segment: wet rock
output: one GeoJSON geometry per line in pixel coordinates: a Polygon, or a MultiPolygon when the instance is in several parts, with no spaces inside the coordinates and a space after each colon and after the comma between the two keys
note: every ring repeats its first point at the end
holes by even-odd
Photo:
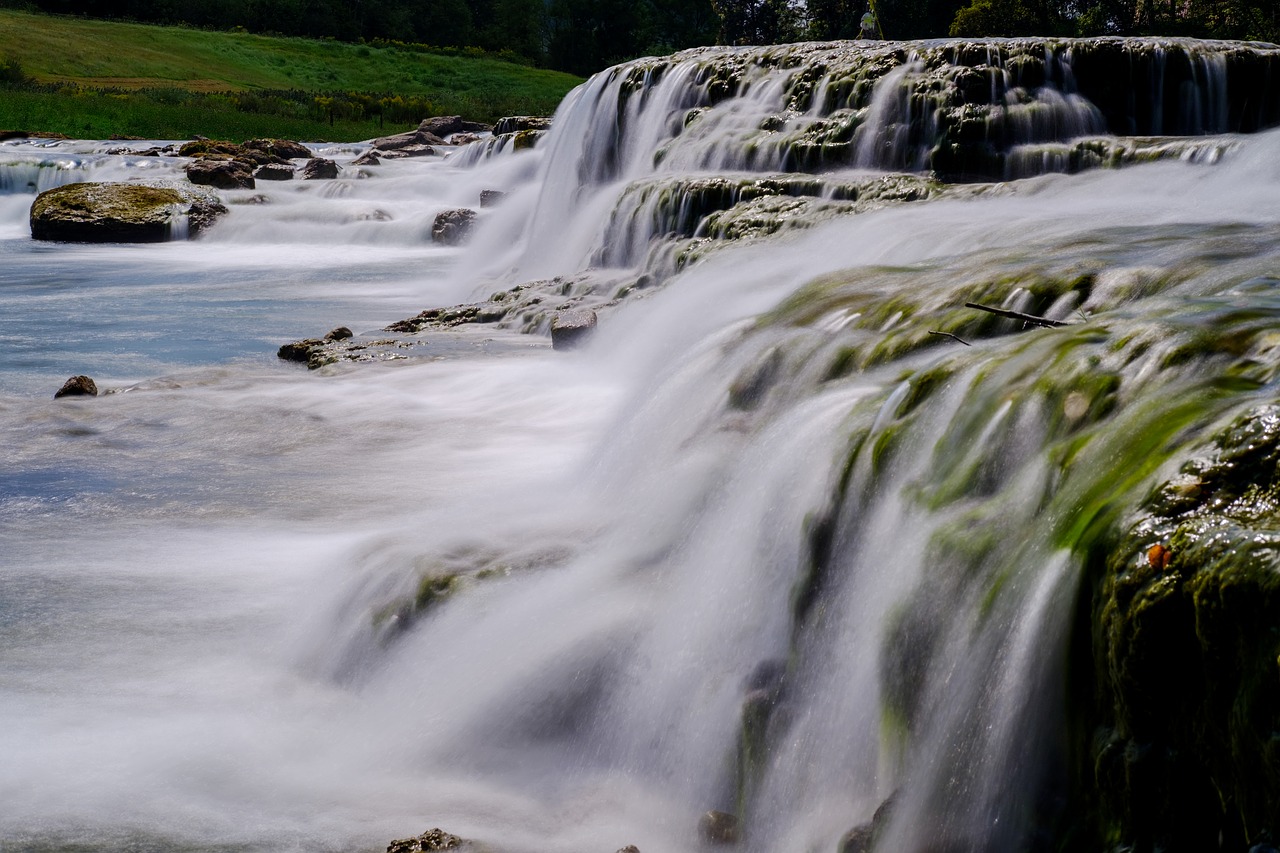
{"type": "Polygon", "coordinates": [[[1089,733],[1076,747],[1076,760],[1096,824],[1111,838],[1148,849],[1188,850],[1211,849],[1245,849],[1280,831],[1280,642],[1280,406],[1260,406],[1230,422],[1175,475],[1151,493],[1127,532],[1112,543],[1111,554],[1084,600],[1092,600],[1091,627],[1095,702],[1080,710],[1077,726],[1089,733]]]}
{"type": "Polygon", "coordinates": [[[468,145],[480,141],[481,137],[477,134],[473,133],[456,133],[449,137],[448,144],[456,146],[468,145]]]}
{"type": "Polygon", "coordinates": [[[491,126],[482,123],[467,121],[458,116],[438,116],[423,120],[418,127],[418,132],[431,134],[438,138],[442,138],[459,133],[476,133],[489,131],[491,126]]]}
{"type": "Polygon", "coordinates": [[[278,358],[285,360],[305,363],[309,361],[312,352],[324,346],[327,340],[319,338],[309,338],[284,344],[277,351],[278,358]]]}
{"type": "Polygon", "coordinates": [[[266,138],[246,140],[242,147],[251,151],[259,151],[280,159],[301,159],[313,157],[311,150],[300,143],[290,140],[266,138]]]}
{"type": "Polygon", "coordinates": [[[352,161],[352,165],[359,166],[373,166],[380,165],[381,161],[374,149],[370,149],[352,161]]]}
{"type": "Polygon", "coordinates": [[[187,212],[189,236],[197,236],[210,227],[222,216],[228,213],[228,209],[219,200],[212,198],[205,198],[194,201],[187,212]]]}
{"type": "Polygon", "coordinates": [[[436,153],[434,147],[447,144],[441,136],[426,129],[421,126],[417,129],[404,133],[379,138],[372,141],[372,149],[381,157],[391,159],[420,156],[430,156],[436,153]]]}
{"type": "Polygon", "coordinates": [[[339,175],[339,169],[335,161],[324,158],[313,158],[304,165],[301,172],[303,180],[334,179],[339,175]]]}
{"type": "Polygon", "coordinates": [[[255,189],[254,177],[248,167],[242,162],[235,160],[215,160],[203,159],[188,165],[185,171],[188,180],[195,184],[215,187],[221,189],[255,189]]]}
{"type": "Polygon", "coordinates": [[[543,131],[551,129],[552,118],[545,116],[511,116],[500,119],[493,127],[494,136],[515,133],[522,131],[543,131]]]}
{"type": "Polygon", "coordinates": [[[738,819],[735,815],[720,811],[711,810],[703,814],[699,821],[698,832],[701,839],[706,842],[713,844],[736,844],[740,839],[740,824],[738,819]]]}
{"type": "Polygon", "coordinates": [[[189,233],[193,234],[207,227],[227,210],[211,193],[176,183],[157,182],[153,184],[131,183],[78,183],[55,188],[37,196],[29,214],[33,239],[78,242],[158,242],[168,240],[183,216],[188,217],[189,233]]]}
{"type": "Polygon", "coordinates": [[[483,209],[493,207],[500,203],[506,196],[505,192],[494,190],[482,190],[480,194],[480,207],[483,209]]]}
{"type": "Polygon", "coordinates": [[[337,341],[349,339],[353,337],[353,333],[348,327],[340,326],[327,333],[324,338],[325,341],[337,341]]]}
{"type": "Polygon", "coordinates": [[[99,392],[93,379],[85,375],[76,375],[69,378],[54,395],[54,399],[70,396],[96,396],[99,392]]]}
{"type": "Polygon", "coordinates": [[[180,146],[177,151],[178,156],[190,157],[202,160],[221,161],[231,160],[243,164],[246,169],[251,171],[258,166],[266,164],[279,164],[288,165],[288,159],[279,156],[264,148],[254,148],[223,140],[213,140],[198,138],[180,146]]]}
{"type": "Polygon", "coordinates": [[[616,853],[641,853],[638,847],[634,845],[628,845],[621,848],[616,853]]]}
{"type": "Polygon", "coordinates": [[[387,853],[430,853],[434,851],[448,850],[462,847],[465,843],[463,839],[438,828],[434,828],[414,838],[394,840],[387,846],[387,853]]]}
{"type": "Polygon", "coordinates": [[[553,349],[560,350],[572,349],[581,345],[594,333],[597,325],[597,316],[595,311],[590,309],[571,309],[557,312],[551,323],[551,336],[553,349]]]}
{"type": "Polygon", "coordinates": [[[873,832],[870,824],[864,824],[849,830],[840,840],[837,847],[838,853],[871,853],[872,849],[873,832]]]}
{"type": "Polygon", "coordinates": [[[399,148],[386,150],[378,149],[377,152],[382,159],[401,159],[413,157],[433,156],[438,153],[433,145],[423,144],[414,144],[399,148]]]}
{"type": "Polygon", "coordinates": [[[292,166],[277,164],[265,164],[256,168],[252,173],[255,180],[285,181],[294,179],[294,169],[292,166]]]}
{"type": "Polygon", "coordinates": [[[442,212],[436,216],[432,229],[432,238],[434,242],[452,246],[461,244],[470,234],[476,215],[475,211],[469,209],[461,208],[442,212]]]}

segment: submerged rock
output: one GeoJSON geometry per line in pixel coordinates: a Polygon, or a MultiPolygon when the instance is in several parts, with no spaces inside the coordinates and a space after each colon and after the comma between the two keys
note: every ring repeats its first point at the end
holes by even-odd
{"type": "Polygon", "coordinates": [[[128,183],[81,183],[65,185],[40,194],[33,204],[29,215],[33,239],[78,242],[161,242],[169,239],[184,217],[192,235],[206,228],[227,210],[211,193],[180,185],[158,182],[154,184],[128,183]]]}
{"type": "Polygon", "coordinates": [[[735,815],[725,812],[712,810],[703,814],[699,821],[698,832],[701,839],[706,842],[713,844],[736,844],[740,839],[740,821],[735,815]]]}
{"type": "Polygon", "coordinates": [[[69,378],[54,395],[54,399],[70,396],[97,396],[98,392],[97,386],[93,379],[85,375],[76,375],[69,378]]]}

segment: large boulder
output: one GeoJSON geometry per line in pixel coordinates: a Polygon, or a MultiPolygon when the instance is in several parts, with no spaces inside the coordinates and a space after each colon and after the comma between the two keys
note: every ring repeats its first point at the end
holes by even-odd
{"type": "Polygon", "coordinates": [[[38,195],[29,213],[33,239],[78,242],[160,242],[170,239],[174,228],[186,216],[189,233],[193,236],[228,211],[211,192],[177,184],[105,183],[77,183],[55,188],[38,195]]]}
{"type": "Polygon", "coordinates": [[[249,166],[238,160],[220,160],[202,159],[189,164],[185,171],[188,180],[195,184],[215,187],[221,189],[253,189],[257,185],[249,166]]]}

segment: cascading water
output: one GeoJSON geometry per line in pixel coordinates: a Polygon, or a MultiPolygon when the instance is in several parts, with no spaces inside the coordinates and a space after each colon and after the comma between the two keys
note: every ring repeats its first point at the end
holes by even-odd
{"type": "Polygon", "coordinates": [[[197,240],[146,246],[39,245],[25,235],[33,178],[74,159],[116,179],[180,174],[181,159],[98,154],[90,143],[0,145],[0,429],[9,452],[0,471],[0,849],[7,850],[369,850],[437,824],[497,851],[687,851],[733,837],[743,851],[965,851],[1238,848],[1277,842],[1275,783],[1264,768],[1278,729],[1271,497],[1280,450],[1275,405],[1280,136],[1254,132],[1280,118],[1276,95],[1242,72],[1276,61],[1280,48],[1187,42],[1017,42],[709,49],[608,69],[572,93],[534,149],[502,140],[443,158],[354,167],[361,146],[317,148],[345,165],[341,178],[223,193],[231,213],[197,240]],[[490,325],[424,328],[406,360],[307,371],[274,358],[277,344],[347,323],[361,346],[388,336],[380,328],[425,307],[485,298],[490,325]],[[430,220],[492,188],[506,193],[460,250],[429,243],[430,220]],[[558,309],[597,309],[600,326],[580,352],[553,352],[538,335],[558,309]],[[1239,588],[1261,611],[1227,610],[1257,646],[1209,668],[1241,640],[1213,620],[1239,588]],[[114,392],[92,400],[48,400],[65,376],[86,371],[114,392]],[[1041,329],[965,307],[969,301],[1066,323],[1041,329]],[[1123,110],[1099,80],[1128,68],[1123,110]],[[1172,128],[1198,139],[1117,139],[1172,128]],[[992,184],[993,178],[1131,164],[992,184]]]}

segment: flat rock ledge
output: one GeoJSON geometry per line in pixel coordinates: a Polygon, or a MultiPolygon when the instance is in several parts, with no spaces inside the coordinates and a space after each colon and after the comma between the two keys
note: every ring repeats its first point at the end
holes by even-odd
{"type": "Polygon", "coordinates": [[[185,223],[188,236],[195,236],[228,211],[213,192],[176,182],[131,183],[77,183],[55,188],[38,195],[31,208],[30,223],[32,238],[39,240],[98,243],[103,242],[162,242],[173,238],[185,223]]]}

